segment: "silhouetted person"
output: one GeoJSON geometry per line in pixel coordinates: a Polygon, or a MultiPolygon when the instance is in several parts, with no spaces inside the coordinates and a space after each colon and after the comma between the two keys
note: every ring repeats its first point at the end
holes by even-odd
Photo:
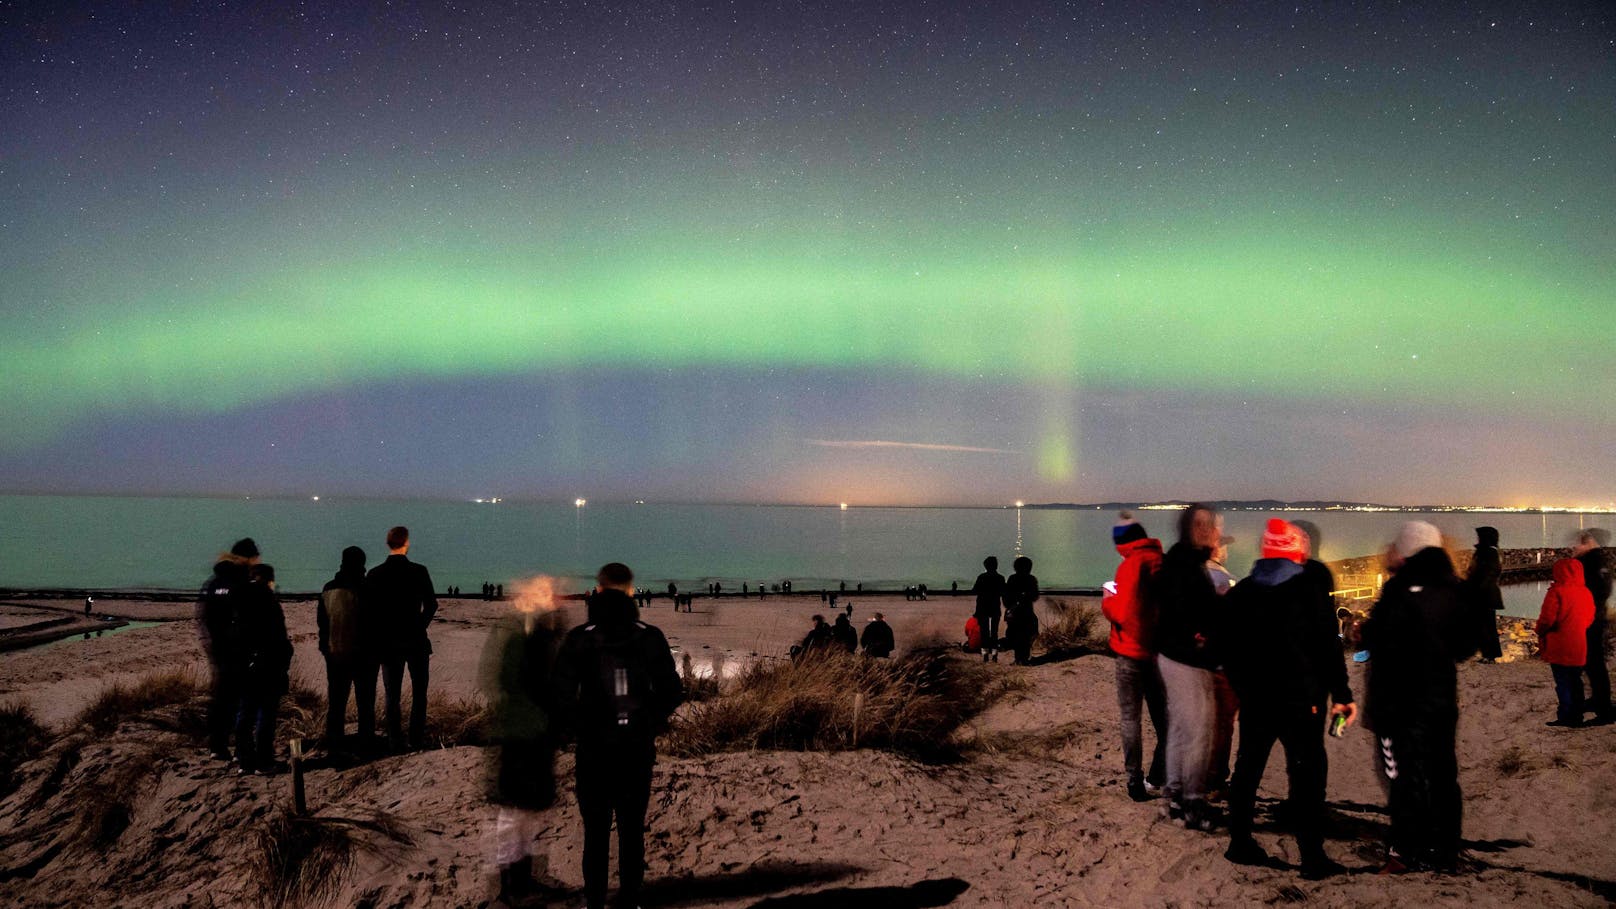
{"type": "Polygon", "coordinates": [[[496,584],[496,591],[495,593],[496,599],[503,599],[503,584],[496,584]]]}
{"type": "Polygon", "coordinates": [[[627,591],[632,589],[633,575],[627,566],[611,562],[598,572],[599,593],[590,601],[591,621],[568,632],[555,671],[555,703],[564,727],[577,736],[576,773],[577,800],[584,827],[583,872],[587,905],[592,909],[606,906],[610,833],[614,817],[618,828],[620,886],[617,901],[622,906],[636,906],[644,872],[644,824],[655,757],[655,739],[685,695],[667,641],[660,630],[640,621],[627,591]]]}
{"type": "Polygon", "coordinates": [[[1327,766],[1323,739],[1328,718],[1339,713],[1350,724],[1356,713],[1329,593],[1303,572],[1309,545],[1298,527],[1277,518],[1268,521],[1261,543],[1260,556],[1248,578],[1231,588],[1224,603],[1224,618],[1218,630],[1219,650],[1240,702],[1240,746],[1229,798],[1230,862],[1265,865],[1270,859],[1251,836],[1257,790],[1275,741],[1284,745],[1291,794],[1289,812],[1299,847],[1303,876],[1314,880],[1345,870],[1323,851],[1327,766]]]}
{"type": "Polygon", "coordinates": [[[1030,649],[1038,633],[1039,625],[1034,605],[1040,596],[1037,578],[1031,574],[1032,560],[1022,555],[1013,561],[1013,574],[1006,580],[1004,598],[1006,610],[1006,638],[1011,647],[1016,665],[1026,665],[1030,660],[1030,649]]]}
{"type": "Polygon", "coordinates": [[[1387,552],[1387,568],[1393,572],[1361,630],[1362,646],[1369,651],[1366,722],[1378,738],[1378,764],[1388,786],[1391,846],[1385,871],[1393,873],[1425,867],[1452,869],[1457,863],[1462,815],[1456,747],[1458,711],[1455,664],[1475,653],[1474,627],[1466,615],[1460,585],[1437,528],[1423,521],[1407,522],[1387,552]]]}
{"type": "Polygon", "coordinates": [[[928,599],[928,589],[926,584],[919,584],[917,590],[920,600],[924,601],[928,599]]]}
{"type": "Polygon", "coordinates": [[[838,592],[845,593],[846,589],[846,585],[845,580],[839,582],[838,592]]]}
{"type": "Polygon", "coordinates": [[[86,596],[84,604],[84,614],[87,618],[92,616],[94,603],[93,596],[86,596]]]}
{"type": "Polygon", "coordinates": [[[832,633],[836,644],[850,654],[857,651],[859,644],[859,637],[857,631],[852,627],[849,617],[845,614],[838,614],[832,629],[832,633]]]}
{"type": "Polygon", "coordinates": [[[1502,570],[1499,548],[1499,534],[1496,528],[1484,526],[1475,528],[1477,540],[1473,556],[1464,583],[1464,591],[1474,627],[1483,663],[1494,663],[1502,654],[1496,619],[1496,614],[1504,608],[1499,584],[1502,570]]]}
{"type": "Polygon", "coordinates": [[[1120,521],[1111,529],[1114,546],[1123,559],[1102,600],[1102,611],[1111,624],[1109,645],[1115,656],[1115,670],[1127,790],[1133,801],[1144,802],[1165,783],[1167,728],[1165,696],[1154,651],[1154,618],[1145,601],[1145,587],[1162,562],[1162,548],[1128,512],[1122,512],[1120,521]],[[1147,777],[1142,768],[1142,743],[1141,702],[1147,707],[1155,735],[1155,746],[1147,777]]]}
{"type": "Polygon", "coordinates": [[[1591,528],[1580,532],[1572,552],[1584,568],[1584,581],[1590,592],[1594,605],[1594,617],[1587,631],[1585,672],[1588,680],[1589,694],[1584,707],[1595,714],[1591,724],[1602,725],[1616,722],[1616,711],[1613,707],[1605,644],[1608,624],[1608,604],[1612,591],[1612,571],[1605,547],[1609,536],[1603,529],[1591,528]]]}
{"type": "Polygon", "coordinates": [[[982,564],[986,570],[977,577],[971,592],[976,597],[974,615],[978,621],[981,637],[983,662],[996,661],[999,642],[999,624],[1006,580],[997,571],[997,558],[989,555],[982,564]]]}
{"type": "Polygon", "coordinates": [[[439,607],[427,568],[406,558],[411,543],[408,529],[398,525],[387,532],[388,558],[371,570],[368,576],[368,591],[376,627],[375,637],[384,688],[385,722],[389,747],[397,751],[404,746],[401,712],[403,672],[408,668],[412,687],[412,700],[407,747],[418,750],[424,743],[431,646],[426,630],[439,607]]]}
{"type": "Polygon", "coordinates": [[[799,645],[793,649],[793,656],[806,656],[829,648],[835,640],[831,626],[826,622],[823,616],[815,614],[812,618],[812,626],[799,645]]]}
{"type": "Polygon", "coordinates": [[[1550,664],[1558,705],[1556,718],[1546,725],[1560,727],[1579,727],[1583,726],[1584,698],[1582,678],[1587,660],[1587,630],[1593,621],[1594,603],[1592,595],[1583,579],[1583,564],[1574,557],[1555,561],[1552,570],[1552,583],[1545,595],[1535,629],[1540,643],[1539,656],[1550,664]]]}
{"type": "Polygon", "coordinates": [[[240,706],[245,664],[238,621],[248,598],[248,568],[259,560],[259,549],[250,537],[235,542],[229,553],[220,556],[209,579],[203,586],[196,609],[197,625],[202,648],[210,666],[210,688],[206,721],[209,749],[216,759],[231,761],[230,740],[240,706]]]}
{"type": "Polygon", "coordinates": [[[863,631],[861,645],[864,653],[872,657],[881,658],[889,657],[895,649],[895,640],[892,628],[885,621],[882,613],[876,612],[863,631]]]}
{"type": "Polygon", "coordinates": [[[377,669],[372,641],[373,622],[367,622],[365,594],[365,552],[358,546],[349,546],[342,551],[340,566],[334,577],[324,586],[317,605],[318,649],[325,659],[327,675],[327,708],[325,728],[325,743],[328,750],[338,749],[344,740],[345,718],[350,689],[353,693],[358,720],[358,740],[367,746],[375,731],[374,704],[377,669]]]}
{"type": "Polygon", "coordinates": [[[275,592],[275,574],[271,565],[255,564],[249,570],[248,594],[239,620],[244,668],[241,704],[236,723],[237,758],[241,773],[271,774],[277,771],[274,749],[275,727],[280,699],[288,691],[292,646],[287,631],[283,612],[275,592]]]}
{"type": "Polygon", "coordinates": [[[958,582],[954,580],[951,584],[951,595],[957,595],[958,591],[958,582]]]}
{"type": "Polygon", "coordinates": [[[678,596],[678,589],[676,583],[670,581],[667,587],[667,592],[671,600],[674,599],[678,596]]]}

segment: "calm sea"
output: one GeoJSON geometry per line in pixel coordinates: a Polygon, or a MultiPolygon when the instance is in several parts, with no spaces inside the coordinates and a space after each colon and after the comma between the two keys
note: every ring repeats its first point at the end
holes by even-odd
{"type": "MultiPolygon", "coordinates": [[[[921,583],[945,591],[954,580],[967,587],[985,555],[997,554],[1005,567],[1017,553],[1029,555],[1044,586],[1096,586],[1111,578],[1117,559],[1109,539],[1115,513],[1089,510],[849,508],[828,507],[594,504],[581,508],[550,504],[98,497],[0,496],[0,587],[195,588],[205,579],[216,554],[242,535],[255,538],[286,592],[317,590],[333,574],[342,547],[360,544],[374,561],[385,555],[384,533],[393,524],[406,524],[413,533],[412,558],[428,565],[438,586],[474,591],[485,581],[503,583],[541,573],[575,579],[589,578],[600,564],[613,560],[629,563],[643,584],[661,589],[671,580],[690,590],[717,579],[728,589],[791,578],[797,591],[834,586],[840,581],[885,587],[921,583]]],[[[1499,526],[1505,547],[1562,546],[1578,527],[1613,524],[1612,515],[1490,515],[1441,513],[1423,516],[1468,545],[1476,524],[1499,526]]],[[[1331,512],[1300,515],[1320,525],[1326,560],[1378,552],[1408,514],[1331,512]]],[[[1226,530],[1236,537],[1229,566],[1244,574],[1254,556],[1265,513],[1237,512],[1226,515],[1226,530]]],[[[1543,588],[1526,584],[1506,591],[1511,613],[1535,615],[1543,588]]],[[[1152,535],[1170,540],[1174,514],[1145,511],[1140,516],[1152,535]]]]}

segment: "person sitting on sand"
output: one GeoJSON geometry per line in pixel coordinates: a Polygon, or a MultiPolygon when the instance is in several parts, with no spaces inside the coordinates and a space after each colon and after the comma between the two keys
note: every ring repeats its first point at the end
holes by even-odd
{"type": "MultiPolygon", "coordinates": [[[[861,642],[864,653],[869,656],[879,658],[889,657],[895,649],[894,633],[890,625],[884,621],[882,612],[876,612],[864,630],[861,642]]],[[[851,610],[853,604],[848,604],[848,609],[851,610]]]]}
{"type": "Polygon", "coordinates": [[[1553,563],[1552,583],[1545,595],[1536,625],[1540,648],[1539,655],[1550,665],[1558,703],[1557,716],[1547,726],[1576,728],[1583,725],[1584,690],[1582,677],[1587,659],[1587,629],[1593,620],[1594,600],[1583,579],[1583,564],[1575,558],[1566,558],[1553,563]]]}
{"type": "Polygon", "coordinates": [[[243,669],[242,694],[236,729],[238,772],[268,775],[281,769],[275,758],[275,731],[279,702],[289,689],[289,673],[293,650],[285,624],[285,617],[275,592],[275,571],[269,564],[256,564],[249,569],[248,597],[239,620],[243,669]]]}
{"type": "Polygon", "coordinates": [[[850,654],[857,651],[859,642],[857,631],[852,627],[849,617],[845,614],[838,614],[832,628],[832,635],[835,643],[850,654]]]}
{"type": "Polygon", "coordinates": [[[1153,537],[1125,510],[1111,532],[1116,551],[1124,558],[1101,600],[1102,611],[1111,625],[1109,645],[1115,656],[1115,672],[1128,796],[1138,803],[1148,800],[1165,782],[1166,706],[1152,643],[1153,622],[1143,599],[1143,587],[1162,561],[1161,543],[1153,537]],[[1148,775],[1142,771],[1142,746],[1141,701],[1147,708],[1155,734],[1155,745],[1148,775]]]}
{"type": "Polygon", "coordinates": [[[1004,594],[1006,626],[1006,639],[1013,652],[1015,665],[1027,665],[1030,661],[1030,649],[1038,633],[1038,620],[1034,605],[1040,595],[1036,576],[1031,574],[1032,560],[1025,556],[1020,556],[1013,561],[1013,574],[1006,580],[1004,594]]]}
{"type": "Polygon", "coordinates": [[[1229,797],[1230,844],[1225,857],[1238,864],[1265,865],[1271,861],[1252,836],[1256,792],[1275,741],[1283,744],[1290,783],[1290,815],[1297,839],[1304,878],[1319,879],[1345,870],[1322,849],[1327,770],[1323,738],[1327,719],[1340,714],[1348,725],[1357,716],[1329,595],[1302,568],[1309,552],[1304,535],[1291,523],[1275,518],[1268,521],[1251,576],[1232,587],[1225,601],[1225,615],[1218,632],[1218,647],[1240,703],[1239,726],[1240,745],[1229,797]]]}
{"type": "Polygon", "coordinates": [[[983,562],[985,571],[978,576],[970,592],[976,597],[974,615],[979,624],[983,662],[996,661],[999,643],[999,625],[1006,581],[997,571],[998,562],[996,556],[987,556],[983,562]]]}
{"type": "Polygon", "coordinates": [[[576,796],[584,827],[583,874],[588,909],[605,909],[610,839],[614,816],[618,831],[619,881],[617,905],[636,907],[644,873],[644,827],[654,763],[656,738],[685,696],[666,637],[658,628],[641,622],[629,594],[634,577],[626,564],[609,563],[596,574],[599,591],[591,602],[592,620],[569,631],[557,659],[553,688],[558,721],[576,738],[576,796]]]}

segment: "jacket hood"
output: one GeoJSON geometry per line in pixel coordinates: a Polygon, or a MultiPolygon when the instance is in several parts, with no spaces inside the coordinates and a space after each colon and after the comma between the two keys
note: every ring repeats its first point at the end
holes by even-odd
{"type": "Polygon", "coordinates": [[[589,624],[598,624],[608,628],[622,628],[633,624],[639,620],[639,611],[632,598],[621,591],[613,589],[604,589],[598,591],[587,600],[587,620],[589,624]]]}
{"type": "Polygon", "coordinates": [[[1482,526],[1475,528],[1477,539],[1477,546],[1488,546],[1497,547],[1499,542],[1499,532],[1496,528],[1489,526],[1482,526]]]}
{"type": "Polygon", "coordinates": [[[1566,558],[1558,561],[1554,564],[1552,571],[1552,580],[1555,585],[1566,585],[1580,587],[1585,586],[1584,570],[1582,564],[1576,558],[1566,558]]]}
{"type": "Polygon", "coordinates": [[[1455,574],[1452,561],[1445,550],[1435,545],[1420,550],[1408,558],[1393,576],[1393,580],[1400,586],[1408,587],[1453,579],[1455,574]]]}
{"type": "Polygon", "coordinates": [[[1162,553],[1162,545],[1158,539],[1152,538],[1144,538],[1115,545],[1116,550],[1122,557],[1127,558],[1139,553],[1148,552],[1154,552],[1158,554],[1162,553]]]}
{"type": "Polygon", "coordinates": [[[366,573],[362,565],[355,567],[346,565],[339,569],[332,579],[326,584],[326,589],[338,588],[351,589],[358,589],[365,583],[366,573]]]}
{"type": "Polygon", "coordinates": [[[1302,574],[1304,566],[1287,558],[1266,558],[1257,560],[1253,566],[1251,581],[1261,586],[1269,587],[1277,586],[1302,574]]]}

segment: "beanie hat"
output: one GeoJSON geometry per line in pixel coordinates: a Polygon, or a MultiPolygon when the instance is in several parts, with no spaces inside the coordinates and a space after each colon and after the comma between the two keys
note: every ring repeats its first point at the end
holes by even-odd
{"type": "Polygon", "coordinates": [[[1260,558],[1266,559],[1275,558],[1284,559],[1300,564],[1306,560],[1308,552],[1308,544],[1306,535],[1294,525],[1279,518],[1271,518],[1267,523],[1260,543],[1260,558]]]}
{"type": "Polygon", "coordinates": [[[1120,520],[1112,529],[1112,534],[1114,545],[1119,545],[1147,538],[1147,532],[1128,510],[1119,513],[1120,520]]]}
{"type": "Polygon", "coordinates": [[[341,562],[341,567],[362,569],[366,561],[366,554],[363,549],[357,546],[349,546],[342,551],[341,562]]]}
{"type": "Polygon", "coordinates": [[[255,558],[260,556],[260,552],[255,542],[250,538],[243,538],[235,543],[230,550],[231,554],[243,558],[248,559],[255,558]]]}
{"type": "Polygon", "coordinates": [[[1432,547],[1440,547],[1442,543],[1441,533],[1439,529],[1430,523],[1422,521],[1410,521],[1403,525],[1394,543],[1394,549],[1399,556],[1406,559],[1424,549],[1432,547]]]}

